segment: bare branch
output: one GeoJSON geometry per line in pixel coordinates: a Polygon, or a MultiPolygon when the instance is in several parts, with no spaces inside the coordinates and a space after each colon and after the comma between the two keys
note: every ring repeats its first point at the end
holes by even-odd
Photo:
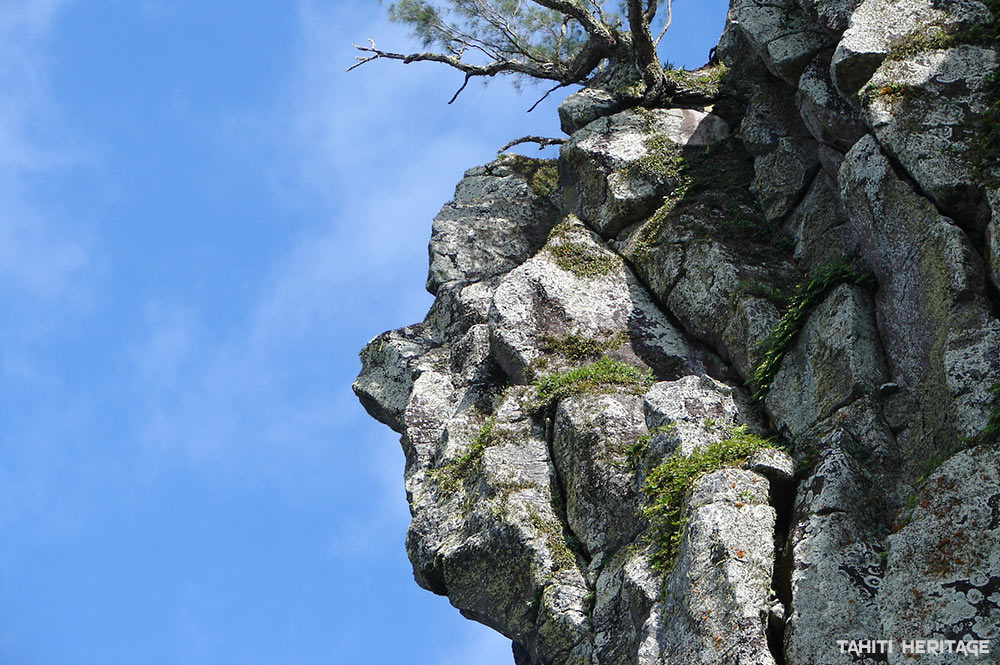
{"type": "Polygon", "coordinates": [[[573,80],[566,81],[568,71],[554,63],[544,65],[507,59],[500,59],[485,65],[476,65],[465,62],[454,56],[431,52],[405,54],[383,51],[375,47],[373,41],[368,41],[373,45],[369,47],[353,44],[358,50],[372,55],[357,57],[358,62],[351,66],[348,72],[375,59],[399,60],[406,64],[425,61],[443,63],[461,71],[469,77],[481,76],[490,77],[505,73],[523,74],[534,78],[573,83],[573,80]]]}
{"type": "Polygon", "coordinates": [[[566,142],[566,138],[550,138],[534,136],[525,136],[510,142],[497,151],[498,153],[502,153],[514,146],[525,143],[535,143],[539,144],[539,150],[543,149],[548,146],[553,145],[560,145],[566,142]]]}
{"type": "Polygon", "coordinates": [[[554,91],[571,84],[565,83],[560,82],[560,83],[550,89],[529,108],[527,112],[529,113],[531,112],[554,91]]]}
{"type": "Polygon", "coordinates": [[[667,0],[667,15],[666,22],[659,35],[655,41],[653,46],[658,46],[660,42],[666,33],[670,26],[672,22],[672,0],[667,0]]]}
{"type": "Polygon", "coordinates": [[[448,103],[449,105],[455,102],[461,93],[467,86],[471,77],[471,74],[466,73],[463,83],[453,96],[448,103]]]}

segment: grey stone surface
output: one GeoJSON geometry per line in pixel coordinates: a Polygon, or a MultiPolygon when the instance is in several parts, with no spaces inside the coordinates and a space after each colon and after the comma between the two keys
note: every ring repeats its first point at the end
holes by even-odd
{"type": "Polygon", "coordinates": [[[952,49],[922,52],[902,60],[886,60],[874,74],[870,85],[874,92],[865,96],[865,115],[884,149],[898,160],[923,191],[946,214],[971,231],[976,232],[982,229],[989,217],[989,210],[982,187],[973,176],[973,169],[980,159],[970,150],[973,139],[978,130],[976,114],[986,109],[989,102],[983,90],[987,74],[995,68],[995,55],[992,49],[973,46],[962,46],[952,49]],[[894,86],[903,86],[900,93],[879,94],[883,90],[892,90],[894,86]]]}
{"type": "Polygon", "coordinates": [[[661,376],[703,371],[708,367],[720,364],[711,355],[691,345],[658,308],[628,267],[590,230],[571,218],[558,227],[544,250],[505,277],[495,293],[489,318],[491,344],[495,358],[514,381],[522,382],[536,375],[565,369],[578,360],[570,359],[545,351],[551,340],[570,335],[608,343],[605,354],[642,367],[650,367],[661,376]],[[599,275],[579,274],[560,265],[559,247],[570,250],[570,260],[591,261],[599,275]]]}
{"type": "Polygon", "coordinates": [[[555,209],[547,196],[537,194],[531,186],[538,169],[548,168],[554,186],[555,164],[544,160],[531,160],[517,156],[503,156],[487,166],[469,170],[456,189],[454,200],[446,204],[434,219],[429,247],[430,263],[427,288],[433,295],[443,284],[454,281],[470,282],[502,274],[522,263],[540,247],[557,218],[555,209]]]}
{"type": "Polygon", "coordinates": [[[865,86],[889,54],[893,45],[898,44],[915,34],[936,30],[955,31],[992,20],[991,14],[979,0],[951,0],[947,2],[932,0],[864,0],[851,15],[850,24],[838,44],[831,63],[831,73],[837,89],[846,97],[851,98],[865,86]]]}
{"type": "Polygon", "coordinates": [[[830,261],[854,254],[855,241],[847,221],[847,215],[840,201],[839,189],[835,180],[823,170],[814,179],[802,201],[789,216],[785,226],[794,240],[793,256],[800,268],[808,270],[830,261]]]}
{"type": "Polygon", "coordinates": [[[790,213],[798,203],[820,167],[815,141],[790,138],[781,138],[772,152],[756,158],[754,164],[755,176],[750,189],[757,197],[768,220],[778,220],[790,213]]]}
{"type": "Polygon", "coordinates": [[[710,146],[729,135],[728,125],[720,117],[690,109],[656,109],[647,111],[630,110],[597,120],[574,134],[561,150],[560,172],[568,211],[576,215],[605,237],[613,237],[625,226],[650,214],[679,183],[672,164],[681,146],[710,146]]]}
{"type": "MultiPolygon", "coordinates": [[[[888,639],[914,639],[908,635],[923,635],[929,638],[959,640],[989,640],[991,653],[974,659],[978,662],[1000,663],[1000,655],[994,647],[1000,634],[1000,503],[1000,452],[995,447],[980,447],[954,455],[932,473],[919,493],[908,524],[889,537],[888,557],[883,590],[879,597],[879,612],[888,639]]],[[[951,654],[921,656],[921,662],[945,665],[974,657],[951,654]]]]}
{"type": "Polygon", "coordinates": [[[978,433],[993,402],[990,390],[997,380],[1000,367],[1000,329],[984,292],[985,280],[982,261],[961,229],[903,182],[871,136],[861,140],[849,153],[841,169],[840,185],[843,199],[862,252],[880,284],[876,299],[878,327],[895,381],[913,391],[921,408],[911,418],[914,460],[928,459],[955,440],[978,433]]]}
{"type": "Polygon", "coordinates": [[[828,38],[815,24],[808,20],[797,0],[735,0],[732,6],[737,23],[763,62],[773,74],[782,78],[794,86],[807,63],[827,44],[828,38]]]}
{"type": "Polygon", "coordinates": [[[835,288],[809,316],[795,343],[785,355],[766,400],[768,409],[793,436],[800,435],[842,407],[867,394],[873,394],[887,379],[887,371],[880,350],[874,319],[874,307],[870,296],[859,287],[844,284],[835,288]]]}

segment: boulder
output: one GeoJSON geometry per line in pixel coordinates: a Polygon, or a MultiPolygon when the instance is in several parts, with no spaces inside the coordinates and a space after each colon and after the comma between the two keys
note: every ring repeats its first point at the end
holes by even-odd
{"type": "Polygon", "coordinates": [[[606,238],[614,237],[622,228],[650,214],[678,184],[678,162],[683,146],[706,146],[724,139],[729,133],[728,125],[720,117],[690,109],[635,109],[598,119],[574,134],[561,149],[560,174],[567,210],[581,219],[606,238]]]}

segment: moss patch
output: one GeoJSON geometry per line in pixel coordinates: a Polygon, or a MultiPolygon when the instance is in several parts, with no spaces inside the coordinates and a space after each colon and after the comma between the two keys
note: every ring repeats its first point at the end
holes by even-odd
{"type": "Polygon", "coordinates": [[[557,265],[561,268],[579,277],[586,278],[592,278],[604,276],[621,267],[622,263],[618,257],[609,253],[599,253],[593,248],[581,243],[568,242],[552,245],[548,245],[547,249],[553,256],[557,265]]]}
{"type": "Polygon", "coordinates": [[[525,178],[534,194],[539,197],[548,197],[554,192],[558,185],[558,174],[557,159],[537,159],[511,153],[504,153],[501,157],[504,164],[525,178]]]}
{"type": "Polygon", "coordinates": [[[749,383],[755,399],[762,400],[766,395],[780,366],[782,359],[806,321],[808,315],[829,291],[844,282],[870,289],[875,287],[874,277],[868,270],[857,263],[841,259],[837,259],[823,264],[815,269],[808,278],[794,288],[783,316],[775,328],[759,345],[763,352],[753,369],[749,383]]]}
{"type": "Polygon", "coordinates": [[[481,472],[482,458],[485,450],[489,447],[506,442],[506,437],[496,429],[496,417],[490,417],[485,422],[466,453],[460,457],[431,471],[431,477],[437,481],[439,489],[446,494],[450,494],[464,487],[465,481],[476,476],[481,472]]]}
{"type": "Polygon", "coordinates": [[[569,360],[576,361],[591,360],[599,358],[604,352],[619,348],[629,340],[628,334],[625,330],[610,334],[604,334],[599,337],[587,337],[576,334],[569,334],[558,336],[544,335],[541,340],[541,350],[546,353],[555,353],[569,360]]]}
{"type": "Polygon", "coordinates": [[[695,233],[707,237],[717,237],[735,241],[748,241],[755,245],[772,242],[777,228],[767,223],[755,198],[748,189],[753,177],[753,158],[738,139],[731,137],[706,148],[687,148],[676,161],[678,186],[667,196],[659,209],[644,223],[635,240],[635,248],[640,254],[650,251],[656,244],[667,221],[690,212],[695,233]]]}
{"type": "Polygon", "coordinates": [[[673,456],[655,468],[647,478],[643,489],[648,501],[644,511],[652,526],[652,545],[651,558],[654,568],[661,572],[667,572],[673,567],[683,538],[686,519],[684,515],[685,501],[695,481],[703,475],[722,468],[741,465],[752,453],[765,448],[774,448],[770,441],[749,433],[745,426],[731,429],[727,438],[696,451],[688,456],[673,456]]]}
{"type": "Polygon", "coordinates": [[[714,97],[719,94],[729,69],[725,64],[719,63],[696,75],[687,70],[665,67],[664,71],[667,81],[671,83],[677,87],[677,93],[695,93],[710,97],[714,97]]]}
{"type": "Polygon", "coordinates": [[[645,139],[643,143],[647,154],[641,158],[630,163],[627,168],[629,177],[646,180],[653,180],[665,183],[680,176],[680,170],[683,163],[683,148],[663,135],[653,134],[645,139]]]}
{"type": "Polygon", "coordinates": [[[642,370],[632,365],[608,357],[604,357],[596,361],[576,368],[542,377],[535,381],[536,391],[536,399],[528,408],[535,413],[574,394],[599,392],[618,387],[631,388],[640,394],[645,391],[656,381],[651,370],[642,370]]]}

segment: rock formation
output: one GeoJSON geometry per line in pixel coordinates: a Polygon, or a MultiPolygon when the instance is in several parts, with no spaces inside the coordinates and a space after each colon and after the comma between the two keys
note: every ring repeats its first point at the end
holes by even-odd
{"type": "Polygon", "coordinates": [[[424,322],[379,335],[365,347],[355,391],[371,415],[400,433],[406,459],[405,486],[413,517],[406,544],[418,583],[511,639],[517,665],[823,665],[891,663],[1000,663],[1000,295],[1000,169],[987,130],[1000,119],[996,67],[997,3],[974,0],[734,0],[718,50],[722,64],[694,72],[669,72],[682,84],[674,108],[638,109],[612,87],[575,92],[559,110],[568,138],[557,161],[508,156],[469,171],[432,225],[428,289],[437,297],[424,322]],[[909,640],[945,640],[945,653],[904,653],[909,640]],[[988,655],[956,655],[954,645],[992,639],[988,655]],[[892,640],[894,649],[844,649],[838,641],[892,640]]]}

